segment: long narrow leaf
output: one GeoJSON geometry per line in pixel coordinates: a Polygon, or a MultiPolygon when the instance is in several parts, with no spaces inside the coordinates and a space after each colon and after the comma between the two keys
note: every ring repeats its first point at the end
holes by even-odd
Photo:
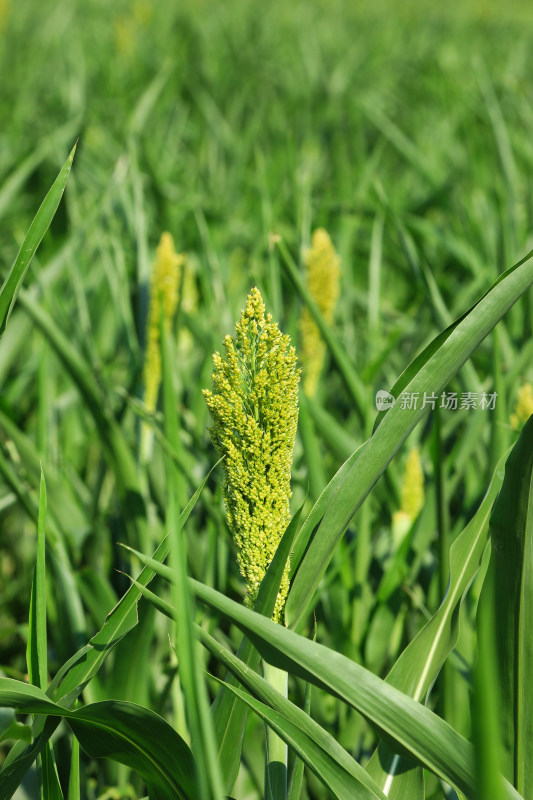
{"type": "Polygon", "coordinates": [[[32,585],[30,605],[27,652],[27,668],[30,682],[43,689],[47,682],[47,641],[46,618],[46,575],[45,552],[46,535],[45,531],[46,519],[46,488],[44,476],[41,472],[39,511],[37,538],[37,554],[32,585]]]}
{"type": "MultiPolygon", "coordinates": [[[[66,719],[82,746],[90,756],[111,758],[136,770],[147,783],[151,800],[195,800],[195,769],[191,752],[181,737],[160,717],[149,710],[135,704],[118,701],[106,701],[88,705],[73,712],[55,703],[41,689],[12,679],[0,678],[0,706],[10,707],[24,713],[44,714],[66,719]]],[[[10,783],[2,770],[0,774],[0,797],[8,799],[10,783]]]]}
{"type": "MultiPolygon", "coordinates": [[[[531,677],[533,673],[533,415],[525,425],[506,463],[504,482],[490,521],[492,547],[490,569],[494,580],[495,624],[498,682],[501,694],[501,720],[504,751],[504,774],[528,800],[533,797],[533,699],[531,691],[531,677]]],[[[481,603],[491,601],[482,594],[481,603]]]]}
{"type": "MultiPolygon", "coordinates": [[[[79,695],[87,683],[98,671],[109,653],[121,639],[125,635],[137,624],[137,604],[142,593],[132,585],[108,616],[100,631],[82,648],[64,664],[55,676],[47,690],[47,694],[55,700],[72,703],[79,695]]],[[[7,757],[0,775],[7,781],[9,786],[17,787],[57,725],[54,720],[37,720],[33,728],[34,745],[24,748],[14,747],[7,757]]],[[[209,477],[211,470],[199,486],[180,516],[180,524],[185,524],[197,501],[209,477]]],[[[169,540],[165,537],[154,554],[154,559],[163,561],[169,553],[169,540]]],[[[138,580],[144,586],[148,585],[156,574],[151,568],[144,568],[138,580]]]]}
{"type": "MultiPolygon", "coordinates": [[[[169,530],[170,550],[169,556],[174,578],[171,589],[173,602],[181,611],[174,628],[181,686],[184,696],[188,726],[191,733],[191,743],[198,765],[196,775],[198,800],[222,800],[222,783],[216,756],[215,738],[211,720],[206,686],[198,658],[199,647],[193,626],[194,612],[194,603],[187,580],[187,549],[184,530],[179,518],[179,505],[183,493],[178,469],[171,457],[167,455],[167,522],[169,530]]],[[[162,351],[163,403],[166,437],[174,449],[179,452],[181,444],[177,412],[177,399],[175,395],[169,337],[165,333],[163,314],[161,312],[160,337],[162,351]]]]}
{"type": "MultiPolygon", "coordinates": [[[[293,727],[285,733],[294,736],[294,727],[298,730],[322,751],[321,758],[327,757],[329,766],[323,775],[312,763],[317,748],[306,749],[306,742],[302,739],[297,751],[305,761],[326,784],[333,788],[325,779],[325,775],[330,772],[330,765],[335,766],[339,773],[348,775],[353,779],[349,781],[353,797],[384,800],[379,788],[361,766],[338,744],[334,738],[303,711],[273,689],[267,681],[251,670],[239,659],[222,646],[203,629],[198,629],[198,634],[201,641],[217,659],[221,661],[255,697],[272,708],[282,720],[287,720],[293,727]]],[[[294,743],[286,739],[283,730],[283,722],[277,719],[282,730],[280,734],[292,747],[294,743]]],[[[230,691],[234,692],[235,687],[231,686],[230,691]]]]}
{"type": "Polygon", "coordinates": [[[303,759],[308,766],[334,795],[337,800],[352,800],[356,798],[360,800],[374,800],[378,797],[385,797],[369,791],[356,780],[346,771],[331,763],[327,751],[320,747],[297,726],[289,719],[235,686],[228,689],[249,706],[303,759]]]}
{"type": "MultiPolygon", "coordinates": [[[[475,784],[472,746],[444,721],[432,712],[346,657],[273,622],[236,603],[215,590],[191,579],[191,586],[198,599],[233,621],[250,638],[266,660],[274,665],[306,680],[338,697],[353,707],[375,724],[402,750],[407,751],[419,762],[469,797],[473,797],[475,784]]],[[[516,798],[520,795],[506,783],[504,798],[516,798]]]]}
{"type": "MultiPolygon", "coordinates": [[[[433,712],[345,656],[306,638],[238,604],[214,589],[190,578],[191,587],[197,598],[236,624],[251,640],[266,661],[325,690],[349,704],[377,726],[399,752],[408,753],[417,761],[470,798],[475,796],[475,774],[472,748],[470,743],[433,712]]],[[[507,783],[503,797],[516,800],[521,796],[507,783]]],[[[176,613],[174,608],[167,613],[176,613]]]]}
{"type": "MultiPolygon", "coordinates": [[[[238,699],[235,694],[228,691],[223,685],[217,694],[212,708],[213,720],[219,744],[219,760],[227,793],[231,791],[235,782],[239,768],[246,717],[246,708],[238,699]]],[[[254,608],[256,612],[271,617],[273,612],[286,561],[291,551],[297,531],[301,512],[301,507],[291,521],[284,534],[260,587],[254,608]]],[[[257,670],[259,666],[259,655],[249,640],[244,638],[238,650],[238,658],[252,670],[257,670]]],[[[170,582],[176,579],[173,570],[133,549],[126,547],[145,565],[170,582]]],[[[157,600],[156,596],[142,590],[136,581],[132,583],[161,610],[171,616],[170,606],[157,600]]],[[[225,680],[230,685],[235,685],[235,679],[230,674],[225,680]]]]}
{"type": "Polygon", "coordinates": [[[58,176],[43,201],[35,217],[32,222],[13,265],[0,291],[0,336],[3,334],[11,311],[16,301],[18,291],[21,285],[31,260],[44,235],[48,229],[59,205],[70,172],[76,148],[75,144],[58,176]]]}
{"type": "MultiPolygon", "coordinates": [[[[445,660],[456,644],[458,633],[459,609],[465,593],[474,577],[487,541],[488,526],[493,504],[502,484],[505,459],[505,455],[497,465],[491,484],[477,512],[461,534],[455,540],[450,550],[448,591],[437,612],[402,653],[387,676],[386,681],[418,701],[422,701],[438,675],[445,660]]],[[[411,780],[419,781],[421,777],[411,776],[417,769],[393,752],[382,742],[366,768],[391,800],[401,800],[409,790],[411,780]]]]}
{"type": "Polygon", "coordinates": [[[388,410],[370,439],[366,444],[344,482],[334,493],[324,516],[296,575],[287,600],[286,617],[291,627],[295,626],[310,606],[314,594],[331,558],[336,545],[353,516],[413,428],[429,411],[431,405],[423,402],[424,395],[439,395],[473,351],[510,307],[533,284],[533,251],[516,265],[507,271],[475,306],[447,331],[440,335],[412,365],[414,376],[408,371],[408,381],[404,388],[410,396],[416,395],[421,401],[414,407],[405,409],[399,401],[388,410]]]}
{"type": "MultiPolygon", "coordinates": [[[[293,748],[303,761],[337,797],[349,800],[354,797],[364,800],[386,800],[379,788],[360,765],[337,743],[335,739],[315,722],[303,711],[273,689],[270,684],[236,656],[223,647],[201,627],[197,626],[197,633],[204,646],[233,673],[236,679],[234,683],[225,685],[227,693],[241,699],[242,703],[251,707],[293,748]],[[237,688],[238,683],[243,683],[261,702],[257,702],[237,688]]],[[[168,617],[175,618],[177,614],[171,605],[143,587],[143,595],[168,617]]]]}

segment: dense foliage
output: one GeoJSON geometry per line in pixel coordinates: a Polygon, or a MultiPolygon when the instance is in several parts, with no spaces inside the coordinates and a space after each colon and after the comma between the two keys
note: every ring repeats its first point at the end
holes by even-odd
{"type": "Polygon", "coordinates": [[[143,798],[263,798],[266,741],[289,743],[287,775],[267,758],[266,795],[291,799],[490,797],[533,798],[533,701],[524,684],[533,660],[532,455],[533,267],[526,256],[533,246],[533,9],[525,2],[467,1],[451,9],[424,2],[355,4],[346,0],[252,3],[50,0],[32,3],[0,2],[0,350],[0,798],[143,798]],[[213,422],[201,391],[212,388],[213,355],[235,328],[252,287],[259,286],[268,314],[304,357],[292,475],[291,523],[251,611],[224,507],[224,470],[208,434],[213,422]],[[180,255],[167,250],[180,275],[168,318],[149,304],[157,246],[168,231],[180,255]],[[313,285],[310,252],[318,229],[340,285],[313,285]],[[145,356],[151,347],[157,361],[157,386],[147,402],[145,356]],[[287,600],[284,625],[270,622],[281,583],[287,600]],[[377,414],[375,395],[392,391],[395,407],[377,414]],[[321,357],[306,381],[313,348],[321,357]]]}

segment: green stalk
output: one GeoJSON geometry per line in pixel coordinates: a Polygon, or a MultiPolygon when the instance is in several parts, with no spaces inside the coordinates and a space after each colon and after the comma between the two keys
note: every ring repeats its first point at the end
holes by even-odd
{"type": "MultiPolygon", "coordinates": [[[[449,524],[447,504],[446,477],[444,467],[444,451],[443,447],[440,410],[437,404],[433,416],[433,455],[436,493],[436,520],[438,535],[439,569],[439,603],[446,595],[449,577],[449,551],[450,547],[449,524]]],[[[448,721],[453,714],[453,691],[454,673],[449,662],[445,662],[438,680],[439,686],[439,708],[442,717],[448,721]]]]}
{"type": "MultiPolygon", "coordinates": [[[[287,775],[288,753],[287,745],[267,724],[266,729],[265,781],[265,800],[287,800],[287,775]]],[[[263,667],[264,679],[286,699],[288,695],[288,677],[287,672],[264,662],[263,667]]]]}
{"type": "Polygon", "coordinates": [[[433,452],[435,476],[436,494],[437,525],[439,546],[439,600],[445,597],[449,575],[448,564],[449,552],[449,527],[446,490],[446,478],[444,470],[444,452],[442,444],[441,418],[440,411],[437,405],[433,417],[433,452]]]}
{"type": "Polygon", "coordinates": [[[502,372],[502,355],[500,334],[500,330],[497,325],[492,332],[492,369],[494,385],[494,391],[497,395],[495,407],[492,416],[490,451],[490,463],[489,467],[492,472],[498,460],[508,447],[508,413],[505,400],[505,390],[502,372]]]}

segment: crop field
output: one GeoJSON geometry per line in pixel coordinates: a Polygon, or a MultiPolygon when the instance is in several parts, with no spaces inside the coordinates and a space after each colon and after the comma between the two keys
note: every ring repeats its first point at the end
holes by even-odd
{"type": "Polygon", "coordinates": [[[460,3],[401,2],[202,0],[0,0],[0,800],[533,800],[533,5],[525,1],[465,0],[460,3]]]}

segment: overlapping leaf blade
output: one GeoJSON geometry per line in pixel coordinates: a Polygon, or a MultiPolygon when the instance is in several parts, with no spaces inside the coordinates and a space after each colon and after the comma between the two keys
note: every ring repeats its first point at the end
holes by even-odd
{"type": "Polygon", "coordinates": [[[406,371],[397,385],[411,395],[417,395],[421,401],[414,407],[404,407],[399,402],[389,409],[364,447],[342,485],[336,489],[323,518],[311,542],[291,587],[286,606],[286,618],[291,627],[295,627],[312,603],[313,596],[331,558],[336,545],[353,516],[415,425],[430,411],[431,404],[423,404],[424,393],[438,396],[477,346],[512,305],[533,284],[533,262],[531,253],[503,274],[484,297],[458,321],[434,340],[406,371]]]}
{"type": "MultiPolygon", "coordinates": [[[[496,654],[501,713],[502,739],[504,750],[503,773],[528,800],[533,797],[533,699],[531,691],[531,677],[533,673],[533,415],[525,425],[506,463],[504,481],[490,521],[492,550],[490,568],[494,582],[496,654]]],[[[491,601],[482,594],[481,603],[491,601]]]]}
{"type": "Polygon", "coordinates": [[[17,294],[33,256],[50,225],[60,202],[70,172],[76,148],[75,144],[59,174],[42,203],[35,217],[32,222],[13,265],[0,290],[0,336],[3,334],[10,314],[16,300],[17,294]]]}
{"type": "MultiPolygon", "coordinates": [[[[191,800],[195,797],[194,764],[191,752],[185,742],[161,717],[149,710],[135,704],[118,701],[107,701],[91,704],[75,711],[71,711],[55,703],[40,689],[12,679],[0,678],[0,705],[14,708],[21,712],[43,714],[66,719],[82,746],[91,756],[111,758],[135,769],[145,780],[152,800],[191,800]]],[[[0,776],[0,796],[8,798],[13,788],[12,776],[1,771],[0,776]]]]}
{"type": "MultiPolygon", "coordinates": [[[[463,532],[456,538],[450,550],[450,579],[447,593],[437,612],[402,653],[387,676],[386,681],[421,703],[437,676],[444,662],[456,643],[458,632],[458,615],[461,602],[478,568],[487,539],[489,520],[493,504],[502,484],[506,454],[497,465],[492,481],[478,510],[463,532]]],[[[382,742],[366,768],[391,800],[400,800],[409,792],[414,799],[413,781],[420,786],[420,778],[411,774],[418,769],[393,752],[382,742]]]]}

